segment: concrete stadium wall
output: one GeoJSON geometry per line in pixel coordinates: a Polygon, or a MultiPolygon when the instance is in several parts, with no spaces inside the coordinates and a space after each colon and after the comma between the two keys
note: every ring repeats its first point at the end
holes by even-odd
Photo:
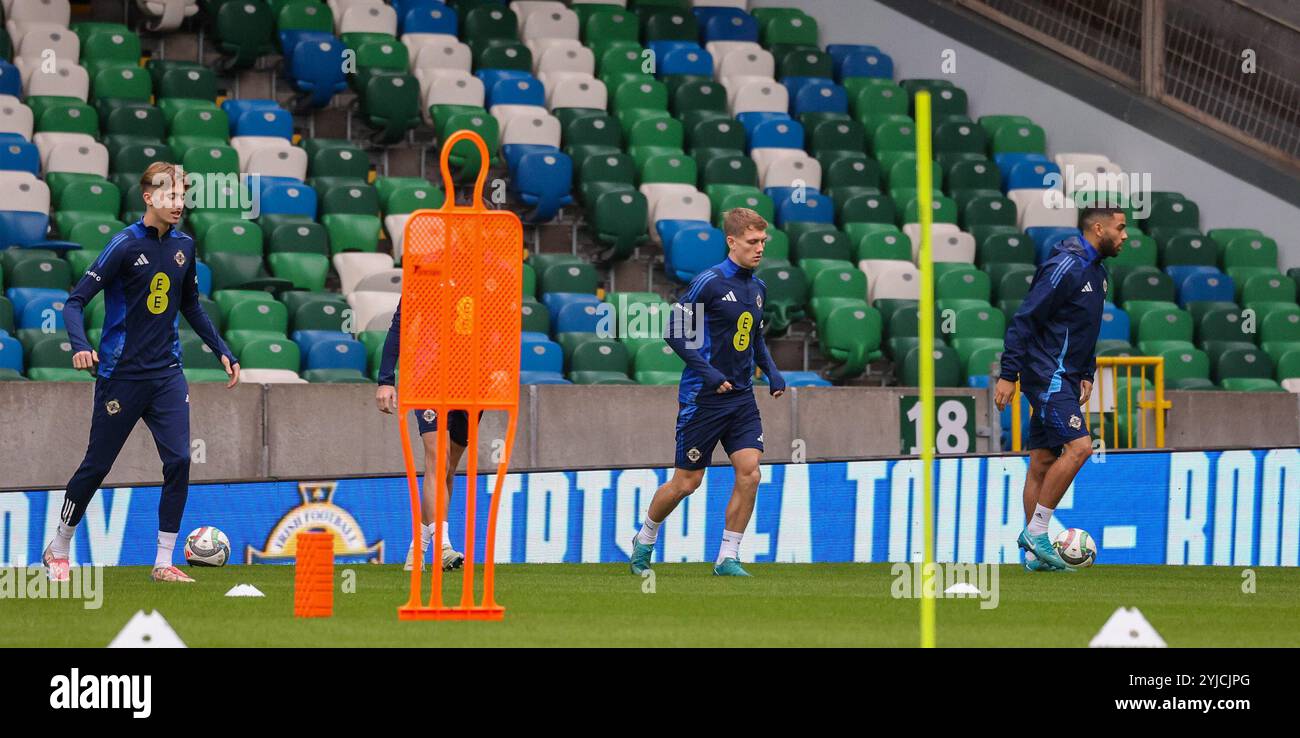
{"type": "MultiPolygon", "coordinates": [[[[400,474],[404,471],[395,417],[376,411],[372,385],[242,385],[230,391],[219,385],[192,385],[192,438],[196,448],[193,481],[291,479],[400,474]]],[[[522,388],[519,425],[512,454],[511,470],[672,465],[676,410],[676,387],[600,386],[535,386],[522,388]]],[[[765,462],[790,462],[798,439],[805,461],[899,455],[899,397],[916,392],[907,388],[799,388],[780,398],[758,397],[764,420],[765,462]]],[[[77,383],[0,383],[0,489],[62,488],[86,451],[93,385],[77,383]]],[[[1300,410],[1296,395],[1203,392],[1171,394],[1168,446],[1179,448],[1300,445],[1300,410]]],[[[130,437],[106,485],[153,485],[161,482],[161,469],[152,439],[142,422],[130,437]]],[[[504,446],[505,416],[491,412],[483,420],[477,461],[481,470],[494,469],[493,452],[504,446]]],[[[986,425],[987,395],[979,390],[946,389],[941,395],[975,394],[977,427],[986,425]]],[[[987,437],[979,437],[976,451],[991,451],[987,437]]],[[[421,450],[411,421],[412,442],[418,458],[421,450]]],[[[719,447],[714,463],[727,461],[719,447]]]]}
{"type": "Polygon", "coordinates": [[[871,0],[752,0],[751,7],[797,5],[818,21],[822,45],[833,43],[874,43],[891,56],[895,65],[895,78],[946,78],[968,91],[971,119],[984,115],[1015,113],[1029,116],[1046,130],[1049,153],[1094,152],[1105,154],[1128,172],[1151,172],[1153,191],[1178,190],[1199,204],[1202,230],[1223,227],[1256,227],[1277,240],[1283,270],[1300,264],[1300,208],[1205,162],[1125,120],[1128,105],[1117,95],[1114,109],[1099,109],[994,57],[959,42],[914,19],[871,0]],[[945,49],[955,51],[956,73],[944,74],[941,69],[945,49]]]}

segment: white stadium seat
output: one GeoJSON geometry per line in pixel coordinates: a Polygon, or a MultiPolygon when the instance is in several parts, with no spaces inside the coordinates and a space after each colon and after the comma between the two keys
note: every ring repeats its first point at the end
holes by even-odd
{"type": "Polygon", "coordinates": [[[532,144],[553,146],[558,149],[561,142],[561,128],[559,120],[548,113],[543,112],[539,114],[514,116],[510,118],[509,125],[503,128],[501,135],[501,144],[532,144]]]}
{"type": "Polygon", "coordinates": [[[74,97],[85,103],[88,97],[90,82],[86,70],[78,64],[69,61],[57,60],[54,71],[46,72],[38,65],[34,65],[30,76],[24,79],[25,96],[51,96],[74,97]]]}
{"type": "Polygon", "coordinates": [[[1300,393],[1300,378],[1289,378],[1283,380],[1281,383],[1282,387],[1289,392],[1294,393],[1300,393]]]}
{"type": "MultiPolygon", "coordinates": [[[[580,36],[579,19],[578,14],[559,3],[554,3],[559,7],[553,7],[543,10],[537,10],[516,17],[520,20],[520,38],[526,42],[541,39],[570,39],[578,42],[580,36]]],[[[512,7],[517,8],[522,4],[516,1],[512,7]]]]}
{"type": "Polygon", "coordinates": [[[402,284],[402,269],[397,268],[372,273],[363,278],[355,287],[355,293],[366,292],[401,292],[402,284]]]}
{"type": "Polygon", "coordinates": [[[340,278],[340,291],[346,295],[354,291],[356,284],[369,274],[387,270],[393,268],[393,260],[390,255],[381,253],[351,252],[345,252],[334,255],[332,261],[334,267],[340,278]]]}
{"type": "Polygon", "coordinates": [[[692,0],[692,6],[697,8],[706,7],[721,7],[738,9],[747,12],[749,0],[692,0]]]}
{"type": "Polygon", "coordinates": [[[347,301],[353,312],[353,326],[364,326],[369,331],[371,323],[376,317],[394,312],[398,306],[401,296],[401,292],[381,291],[354,291],[347,295],[347,301]]]}
{"type": "Polygon", "coordinates": [[[402,256],[402,246],[404,238],[404,231],[406,223],[410,216],[408,213],[386,215],[383,220],[383,227],[392,245],[392,255],[395,262],[400,264],[402,256]]]}
{"type": "MultiPolygon", "coordinates": [[[[965,254],[965,240],[958,238],[964,234],[956,224],[944,223],[933,223],[931,230],[933,254],[936,262],[974,262],[974,239],[970,238],[970,258],[943,258],[940,254],[965,254]]],[[[912,261],[917,261],[919,253],[921,233],[921,227],[919,223],[909,223],[904,225],[902,230],[912,243],[912,261]]]]}
{"type": "Polygon", "coordinates": [[[51,154],[56,146],[67,143],[74,144],[81,144],[94,143],[96,139],[88,134],[59,132],[40,132],[33,135],[32,141],[38,148],[42,171],[46,168],[51,154]]]}
{"type": "Polygon", "coordinates": [[[653,241],[658,243],[659,237],[654,224],[661,220],[693,220],[709,222],[711,213],[711,203],[705,195],[689,185],[671,184],[642,184],[640,190],[651,204],[648,211],[650,215],[647,231],[653,241]]]}
{"type": "Polygon", "coordinates": [[[550,72],[574,72],[594,76],[595,68],[595,58],[593,52],[579,42],[566,40],[529,41],[529,47],[533,54],[533,66],[534,74],[540,77],[550,72]]]}
{"type": "Polygon", "coordinates": [[[15,46],[15,57],[34,60],[38,62],[46,56],[47,51],[52,52],[54,60],[63,59],[73,62],[79,62],[80,38],[66,27],[50,23],[34,23],[29,26],[20,44],[15,46]]]}
{"type": "MultiPolygon", "coordinates": [[[[750,152],[774,152],[766,166],[759,165],[761,188],[802,186],[820,191],[822,176],[821,166],[818,160],[797,149],[755,149],[750,152]],[[789,154],[775,152],[794,152],[789,154]]],[[[765,159],[770,158],[764,154],[765,159]]],[[[760,161],[756,156],[755,161],[760,161]]]]}
{"type": "Polygon", "coordinates": [[[107,179],[109,168],[109,159],[107,147],[92,140],[78,143],[68,142],[57,144],[50,153],[44,168],[44,173],[57,172],[64,172],[94,174],[107,179]]]}
{"type": "Polygon", "coordinates": [[[162,31],[176,31],[185,19],[194,15],[198,12],[199,8],[198,0],[136,0],[137,7],[145,14],[151,18],[146,30],[157,32],[162,31]]]}
{"type": "Polygon", "coordinates": [[[307,380],[303,379],[294,371],[283,369],[259,369],[251,368],[240,370],[240,384],[308,384],[307,380]]]}
{"type": "Polygon", "coordinates": [[[34,120],[32,110],[15,97],[7,95],[0,95],[0,133],[9,133],[18,134],[29,141],[33,138],[34,120]]]}
{"type": "Polygon", "coordinates": [[[509,127],[512,120],[518,117],[530,117],[540,115],[550,115],[545,107],[525,105],[504,104],[492,106],[488,111],[498,122],[499,131],[504,131],[509,127]]]}
{"type": "Polygon", "coordinates": [[[714,76],[721,81],[730,77],[751,76],[775,78],[775,60],[772,54],[754,42],[711,42],[706,45],[706,50],[710,52],[714,60],[714,76]]]}
{"type": "Polygon", "coordinates": [[[860,263],[860,268],[866,273],[868,282],[868,302],[873,304],[876,299],[919,299],[920,274],[915,264],[900,260],[865,260],[860,263]]]}
{"type": "Polygon", "coordinates": [[[338,34],[349,33],[383,33],[396,37],[398,29],[396,11],[387,5],[378,4],[349,7],[341,16],[335,15],[338,34]]]}
{"type": "Polygon", "coordinates": [[[7,31],[13,44],[17,47],[27,32],[44,24],[50,24],[67,28],[71,19],[71,8],[69,0],[19,0],[8,7],[5,14],[7,31]]]}
{"type": "Polygon", "coordinates": [[[0,201],[1,209],[6,210],[48,213],[50,207],[50,191],[45,182],[26,171],[0,171],[0,201]]]}
{"type": "Polygon", "coordinates": [[[510,9],[515,13],[518,33],[522,39],[523,31],[530,17],[535,14],[567,10],[566,5],[558,0],[513,0],[509,5],[510,9]]]}
{"type": "Polygon", "coordinates": [[[731,116],[746,112],[787,112],[789,105],[788,89],[783,85],[770,78],[753,76],[724,77],[723,83],[727,90],[731,116]]]}
{"type": "Polygon", "coordinates": [[[605,84],[593,76],[572,72],[543,72],[540,79],[546,91],[547,107],[552,110],[563,108],[580,108],[607,109],[608,93],[605,84]]]}
{"type": "Polygon", "coordinates": [[[450,69],[463,71],[469,73],[472,68],[472,52],[469,46],[460,42],[456,37],[443,34],[404,34],[400,40],[407,46],[412,72],[421,69],[450,69]]]}
{"type": "Polygon", "coordinates": [[[1054,194],[1047,197],[1040,196],[1027,201],[1025,206],[1019,210],[1018,226],[1022,231],[1031,227],[1046,226],[1077,227],[1079,212],[1072,200],[1066,199],[1064,195],[1058,191],[1041,191],[1054,194]]]}

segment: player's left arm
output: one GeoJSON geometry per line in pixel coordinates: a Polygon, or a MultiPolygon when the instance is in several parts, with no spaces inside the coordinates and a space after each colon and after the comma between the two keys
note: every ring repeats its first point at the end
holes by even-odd
{"type": "Polygon", "coordinates": [[[776,365],[766,345],[764,337],[765,321],[761,319],[758,328],[755,332],[754,343],[754,350],[755,362],[768,378],[770,394],[775,397],[781,396],[786,388],[785,380],[776,365]]]}
{"type": "Polygon", "coordinates": [[[180,310],[196,333],[211,350],[220,357],[224,368],[229,377],[228,388],[233,387],[237,384],[239,375],[239,363],[209,319],[200,302],[195,260],[192,256],[183,284],[180,310]]]}

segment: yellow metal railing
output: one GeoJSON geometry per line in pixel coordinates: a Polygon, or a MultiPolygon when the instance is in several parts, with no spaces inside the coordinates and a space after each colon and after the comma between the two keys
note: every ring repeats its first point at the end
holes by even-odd
{"type": "MultiPolygon", "coordinates": [[[[1107,448],[1165,448],[1165,427],[1166,413],[1171,407],[1164,394],[1164,357],[1097,357],[1097,375],[1091,398],[1083,415],[1086,425],[1091,433],[1092,408],[1096,408],[1098,426],[1096,435],[1107,448]],[[1154,446],[1148,445],[1147,429],[1149,415],[1153,420],[1154,446]],[[1134,369],[1140,382],[1135,386],[1134,369]],[[1121,410],[1125,417],[1125,423],[1120,422],[1121,410]],[[1108,435],[1107,414],[1111,415],[1108,435]]],[[[1022,451],[1021,424],[1020,387],[1018,382],[1011,403],[1011,451],[1022,451]]]]}

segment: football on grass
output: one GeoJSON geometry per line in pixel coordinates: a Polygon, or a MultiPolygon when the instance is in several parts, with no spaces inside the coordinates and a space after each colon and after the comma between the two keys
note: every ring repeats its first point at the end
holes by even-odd
{"type": "Polygon", "coordinates": [[[1076,528],[1069,528],[1059,533],[1054,542],[1054,546],[1061,557],[1068,565],[1075,567],[1089,567],[1095,563],[1096,555],[1096,544],[1089,534],[1084,530],[1076,528]]]}
{"type": "Polygon", "coordinates": [[[221,567],[227,563],[230,553],[230,544],[225,534],[217,528],[209,526],[203,526],[192,531],[186,538],[184,548],[184,555],[187,563],[193,566],[221,567]]]}

